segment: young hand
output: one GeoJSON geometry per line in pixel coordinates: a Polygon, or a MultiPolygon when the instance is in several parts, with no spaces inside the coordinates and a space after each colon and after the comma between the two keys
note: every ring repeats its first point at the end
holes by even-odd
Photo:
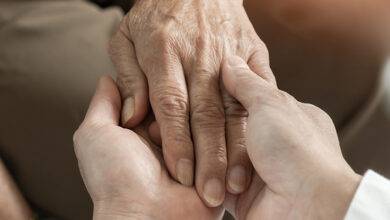
{"type": "Polygon", "coordinates": [[[248,124],[246,136],[248,153],[256,172],[249,190],[240,196],[230,196],[226,203],[227,208],[240,219],[342,219],[346,213],[356,189],[360,181],[360,176],[355,174],[343,158],[334,126],[329,116],[319,108],[309,104],[300,103],[287,93],[278,89],[275,83],[266,80],[253,72],[241,58],[233,57],[224,64],[222,76],[226,88],[249,112],[248,124]]]}
{"type": "Polygon", "coordinates": [[[119,91],[111,78],[105,76],[100,81],[84,121],[74,136],[74,146],[81,173],[85,184],[94,204],[94,219],[221,219],[224,211],[223,207],[213,208],[206,207],[193,187],[185,187],[171,178],[162,159],[162,149],[150,142],[148,131],[151,118],[133,131],[119,126],[119,122],[121,107],[121,101],[119,91]]]}

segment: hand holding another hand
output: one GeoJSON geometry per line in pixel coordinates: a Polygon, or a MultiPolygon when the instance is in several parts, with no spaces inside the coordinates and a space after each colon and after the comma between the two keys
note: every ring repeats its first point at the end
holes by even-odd
{"type": "MultiPolygon", "coordinates": [[[[112,79],[104,76],[100,81],[84,121],[74,136],[74,145],[81,173],[85,184],[94,204],[94,219],[217,219],[221,219],[223,212],[223,208],[209,208],[205,206],[194,188],[181,185],[170,177],[163,161],[161,148],[153,144],[150,140],[148,132],[152,117],[132,131],[118,125],[120,116],[121,104],[119,92],[112,79]]],[[[150,136],[156,137],[156,133],[150,136]]]]}
{"type": "Polygon", "coordinates": [[[111,56],[118,74],[118,83],[124,103],[122,111],[122,126],[132,128],[144,119],[150,101],[161,130],[163,155],[168,169],[173,178],[184,185],[191,186],[194,181],[199,195],[209,207],[219,206],[223,202],[226,188],[232,193],[239,193],[245,190],[251,181],[252,169],[246,150],[244,137],[247,117],[247,113],[238,102],[227,94],[219,83],[220,67],[224,58],[235,54],[244,58],[255,72],[260,72],[263,77],[273,80],[273,76],[269,67],[267,50],[253,28],[246,14],[241,0],[138,0],[130,11],[124,18],[117,33],[113,38],[110,45],[111,56]]]}
{"type": "Polygon", "coordinates": [[[248,154],[258,176],[253,181],[248,191],[238,196],[232,196],[227,200],[226,205],[239,219],[343,219],[360,181],[360,176],[354,173],[342,156],[336,131],[330,117],[320,109],[312,105],[299,102],[287,93],[280,90],[273,84],[260,77],[250,70],[245,61],[237,57],[232,57],[224,64],[222,72],[223,81],[227,90],[234,97],[245,107],[249,114],[246,137],[248,154]]]}
{"type": "MultiPolygon", "coordinates": [[[[241,58],[234,57],[227,60],[222,69],[224,83],[228,92],[240,101],[249,112],[248,125],[246,135],[249,156],[256,171],[246,191],[238,195],[228,194],[223,205],[238,219],[343,219],[361,178],[349,166],[342,157],[334,125],[328,115],[315,106],[301,103],[288,94],[280,90],[272,83],[254,73],[241,58]]],[[[135,128],[134,132],[118,126],[121,105],[119,93],[111,79],[103,78],[100,83],[85,120],[75,135],[75,149],[82,175],[95,206],[94,213],[96,218],[175,219],[221,219],[223,208],[207,208],[193,187],[184,186],[171,179],[165,167],[160,148],[150,141],[150,136],[158,141],[159,132],[151,123],[151,119],[146,120],[143,125],[135,128]]]]}

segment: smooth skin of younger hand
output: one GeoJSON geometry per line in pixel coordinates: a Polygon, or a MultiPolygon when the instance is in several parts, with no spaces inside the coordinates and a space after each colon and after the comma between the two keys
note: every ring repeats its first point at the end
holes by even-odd
{"type": "Polygon", "coordinates": [[[189,186],[194,182],[201,198],[211,207],[219,206],[223,202],[226,188],[232,193],[241,193],[248,187],[252,173],[252,168],[246,151],[244,134],[246,126],[247,113],[237,101],[229,95],[219,83],[219,73],[222,60],[227,56],[237,55],[245,59],[255,72],[262,72],[264,77],[273,78],[269,67],[267,50],[257,35],[245,12],[242,0],[137,0],[130,12],[124,17],[118,32],[113,38],[110,45],[111,56],[118,74],[118,82],[124,104],[122,112],[122,126],[132,128],[144,119],[150,101],[161,131],[164,160],[171,175],[182,184],[189,186]]]}
{"type": "Polygon", "coordinates": [[[229,93],[239,101],[249,113],[248,123],[246,136],[248,153],[256,172],[249,190],[238,196],[229,196],[224,205],[239,219],[343,219],[361,178],[351,169],[342,156],[335,128],[329,116],[324,112],[313,105],[301,103],[285,92],[279,90],[276,86],[250,70],[245,61],[237,57],[231,57],[223,66],[222,75],[224,84],[229,93]]]}
{"type": "MultiPolygon", "coordinates": [[[[286,93],[278,90],[274,82],[270,82],[251,71],[244,60],[234,56],[223,65],[223,80],[227,90],[249,111],[248,126],[246,135],[249,156],[256,171],[247,191],[239,195],[229,194],[224,204],[229,211],[239,219],[343,219],[361,178],[348,165],[342,157],[335,129],[329,116],[317,107],[299,102],[286,93]]],[[[121,106],[119,93],[111,78],[102,78],[85,119],[74,136],[75,148],[82,176],[94,203],[94,219],[101,219],[212,219],[220,219],[223,212],[223,208],[209,208],[205,206],[194,189],[182,185],[171,179],[164,165],[160,148],[150,142],[146,131],[148,126],[154,141],[159,142],[159,134],[155,123],[150,125],[151,119],[146,120],[143,125],[135,129],[137,133],[118,126],[121,106]]]]}
{"type": "Polygon", "coordinates": [[[133,131],[119,126],[119,122],[121,107],[121,101],[119,91],[111,78],[103,77],[100,81],[84,121],[74,136],[74,146],[81,173],[85,184],[94,204],[94,219],[217,219],[221,219],[224,211],[222,207],[216,208],[208,208],[199,197],[194,187],[187,187],[177,182],[170,177],[163,161],[161,149],[150,142],[147,133],[151,119],[147,120],[133,131]]]}

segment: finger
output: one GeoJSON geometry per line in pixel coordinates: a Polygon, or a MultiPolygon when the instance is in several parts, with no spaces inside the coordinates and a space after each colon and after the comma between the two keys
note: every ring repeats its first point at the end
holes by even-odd
{"type": "MultiPolygon", "coordinates": [[[[228,158],[227,184],[227,188],[230,193],[237,194],[243,192],[248,186],[251,180],[252,166],[247,151],[245,141],[245,129],[248,115],[246,109],[225,91],[224,89],[223,96],[226,118],[226,134],[228,158]]],[[[268,51],[263,43],[260,42],[258,47],[249,59],[248,64],[251,69],[261,77],[276,87],[276,82],[269,65],[269,60],[268,51]]]]}
{"type": "Polygon", "coordinates": [[[161,146],[162,142],[160,131],[160,128],[157,122],[155,121],[151,123],[149,127],[149,135],[151,139],[156,145],[161,146]]]}
{"type": "Polygon", "coordinates": [[[178,181],[183,184],[189,186],[193,185],[194,173],[194,163],[193,148],[189,124],[189,107],[187,89],[182,67],[179,59],[166,55],[162,59],[155,61],[162,63],[157,63],[149,71],[147,75],[150,87],[151,103],[158,123],[160,128],[164,158],[171,175],[178,181]]]}
{"type": "Polygon", "coordinates": [[[268,51],[264,43],[263,43],[259,40],[258,46],[254,53],[251,55],[248,61],[248,64],[251,70],[262,78],[276,87],[276,80],[274,75],[271,69],[269,61],[269,56],[268,51]]]}
{"type": "Polygon", "coordinates": [[[107,76],[103,76],[99,81],[98,85],[93,98],[91,102],[87,113],[85,119],[83,123],[107,124],[113,124],[117,125],[119,120],[119,114],[121,107],[120,95],[118,90],[114,82],[111,78],[107,76]]]}
{"type": "Polygon", "coordinates": [[[227,188],[230,193],[237,194],[243,192],[248,186],[250,182],[252,170],[252,166],[247,153],[246,147],[245,134],[247,122],[248,113],[239,102],[229,95],[227,91],[223,87],[222,94],[225,108],[226,126],[226,131],[227,153],[228,157],[227,182],[227,188]]]}
{"type": "Polygon", "coordinates": [[[121,24],[119,31],[115,34],[110,42],[110,55],[117,72],[117,83],[122,96],[123,106],[121,118],[122,127],[132,128],[139,124],[145,117],[148,111],[149,102],[148,95],[147,82],[145,77],[139,66],[134,47],[129,38],[129,34],[127,29],[127,25],[121,24]]]}
{"type": "Polygon", "coordinates": [[[229,93],[231,95],[239,101],[249,113],[252,111],[252,107],[257,103],[256,99],[267,98],[265,94],[269,89],[274,89],[274,85],[271,84],[261,77],[260,77],[250,70],[246,62],[239,57],[231,57],[223,64],[222,71],[222,76],[225,88],[229,93]]]}
{"type": "Polygon", "coordinates": [[[225,179],[227,164],[225,133],[225,119],[223,103],[220,95],[218,73],[207,66],[206,62],[200,61],[195,67],[190,77],[191,122],[191,126],[196,156],[196,187],[200,196],[211,207],[217,207],[223,203],[225,192],[225,179]]]}

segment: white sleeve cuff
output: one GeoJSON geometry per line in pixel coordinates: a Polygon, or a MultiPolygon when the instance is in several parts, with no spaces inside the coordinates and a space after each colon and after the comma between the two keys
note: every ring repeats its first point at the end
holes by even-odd
{"type": "Polygon", "coordinates": [[[390,220],[390,181],[378,174],[371,170],[368,170],[365,174],[354,196],[344,220],[390,220]]]}

